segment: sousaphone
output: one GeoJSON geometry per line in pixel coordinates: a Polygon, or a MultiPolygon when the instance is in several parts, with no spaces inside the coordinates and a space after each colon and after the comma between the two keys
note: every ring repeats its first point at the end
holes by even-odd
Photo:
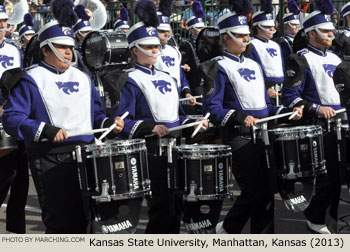
{"type": "Polygon", "coordinates": [[[14,25],[20,24],[23,20],[25,14],[28,13],[29,9],[29,7],[27,1],[28,0],[5,0],[5,6],[7,15],[9,16],[8,23],[14,25]]]}
{"type": "Polygon", "coordinates": [[[90,16],[90,20],[91,26],[93,30],[98,30],[102,29],[105,25],[107,20],[107,13],[105,8],[101,1],[97,0],[75,0],[73,5],[77,5],[80,4],[85,6],[85,10],[88,15],[90,16]]]}

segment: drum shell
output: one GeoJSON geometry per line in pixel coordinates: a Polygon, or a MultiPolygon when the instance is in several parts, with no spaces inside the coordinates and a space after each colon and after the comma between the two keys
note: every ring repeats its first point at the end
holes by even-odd
{"type": "Polygon", "coordinates": [[[108,192],[113,200],[127,199],[134,198],[150,194],[150,184],[147,160],[147,151],[144,140],[135,139],[131,140],[120,140],[100,145],[85,145],[85,153],[87,188],[83,188],[88,191],[93,192],[96,196],[101,194],[102,183],[107,182],[109,187],[108,192]]]}
{"type": "Polygon", "coordinates": [[[9,152],[13,150],[18,148],[17,141],[16,137],[11,136],[7,134],[3,128],[3,126],[1,122],[0,125],[0,157],[5,155],[9,152]]]}
{"type": "Polygon", "coordinates": [[[322,130],[321,126],[298,126],[300,127],[284,128],[279,128],[274,130],[270,130],[269,132],[272,138],[275,159],[277,168],[284,177],[288,179],[295,179],[299,177],[311,177],[320,174],[325,173],[326,171],[322,130]],[[295,176],[292,175],[294,169],[295,176]]]}
{"type": "Polygon", "coordinates": [[[170,177],[170,188],[183,195],[185,199],[191,192],[191,184],[196,185],[195,194],[199,200],[211,200],[224,198],[231,194],[233,185],[232,168],[232,155],[230,146],[220,145],[188,145],[178,146],[174,148],[174,167],[173,172],[170,177]]]}
{"type": "Polygon", "coordinates": [[[88,34],[84,39],[82,46],[82,53],[84,64],[91,70],[98,70],[106,66],[115,65],[119,65],[124,66],[128,64],[130,52],[129,51],[128,44],[125,33],[116,31],[112,32],[102,31],[93,31],[88,34]]]}

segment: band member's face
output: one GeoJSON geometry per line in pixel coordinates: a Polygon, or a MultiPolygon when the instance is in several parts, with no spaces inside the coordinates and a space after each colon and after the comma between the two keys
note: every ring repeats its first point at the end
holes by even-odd
{"type": "Polygon", "coordinates": [[[122,28],[120,29],[126,33],[128,32],[129,28],[122,28]]]}
{"type": "MultiPolygon", "coordinates": [[[[0,29],[7,29],[7,19],[0,19],[0,29]]],[[[0,41],[2,41],[6,33],[5,31],[0,31],[0,41]]]]}
{"type": "MultiPolygon", "coordinates": [[[[226,44],[228,52],[233,54],[237,56],[239,56],[246,50],[246,46],[242,45],[231,38],[229,35],[225,34],[225,37],[224,37],[227,42],[226,44]]],[[[250,40],[250,35],[248,34],[233,34],[238,40],[244,43],[248,43],[250,40]]]]}
{"type": "Polygon", "coordinates": [[[34,35],[35,34],[26,34],[28,35],[22,36],[21,40],[23,45],[26,47],[28,44],[30,40],[34,35]]]}
{"type": "MultiPolygon", "coordinates": [[[[157,56],[150,56],[144,53],[140,50],[138,48],[134,47],[133,51],[136,56],[137,60],[138,63],[142,65],[150,67],[151,65],[155,64],[157,60],[157,56]]],[[[159,51],[159,46],[157,45],[141,45],[139,46],[148,52],[153,54],[157,54],[159,51]]]]}
{"type": "MultiPolygon", "coordinates": [[[[271,39],[273,38],[273,34],[271,33],[269,33],[263,30],[259,27],[257,27],[258,35],[266,39],[271,39]]],[[[265,29],[272,32],[276,31],[275,27],[273,26],[261,26],[265,29]]]]}
{"type": "Polygon", "coordinates": [[[159,37],[161,45],[166,45],[168,42],[168,40],[165,40],[161,38],[161,37],[169,39],[167,38],[170,38],[170,33],[169,31],[159,30],[158,31],[159,37]]]}
{"type": "Polygon", "coordinates": [[[298,24],[286,24],[285,27],[285,31],[286,33],[291,35],[294,36],[296,35],[300,28],[300,25],[298,24]]]}
{"type": "MultiPolygon", "coordinates": [[[[62,72],[66,71],[69,67],[69,64],[66,63],[62,61],[51,51],[46,51],[44,48],[43,50],[44,58],[45,62],[62,72]]],[[[59,55],[60,55],[66,60],[70,62],[72,61],[73,54],[72,51],[72,46],[54,44],[54,47],[59,55]]]]}
{"type": "Polygon", "coordinates": [[[82,46],[83,41],[85,37],[89,32],[90,31],[83,31],[81,32],[76,34],[77,40],[80,46],[81,44],[82,46]]]}
{"type": "MultiPolygon", "coordinates": [[[[315,42],[321,46],[324,47],[328,47],[332,46],[332,41],[324,39],[322,36],[315,31],[314,30],[315,36],[315,42]]],[[[330,38],[334,37],[334,34],[332,30],[329,30],[319,29],[320,32],[327,37],[330,38]]]]}
{"type": "Polygon", "coordinates": [[[194,28],[196,29],[192,28],[191,27],[190,31],[193,37],[195,37],[195,38],[199,35],[200,31],[204,29],[205,28],[194,28]]]}

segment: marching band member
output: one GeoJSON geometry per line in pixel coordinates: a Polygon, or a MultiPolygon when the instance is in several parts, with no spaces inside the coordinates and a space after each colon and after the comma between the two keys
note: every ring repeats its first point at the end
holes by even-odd
{"type": "Polygon", "coordinates": [[[192,9],[194,14],[191,18],[187,19],[186,24],[190,31],[191,35],[190,39],[181,44],[179,49],[182,55],[182,60],[181,62],[184,67],[185,76],[189,83],[192,94],[196,96],[203,94],[203,89],[201,85],[201,77],[199,71],[199,67],[200,63],[197,57],[196,50],[196,39],[201,30],[205,28],[205,25],[203,19],[203,12],[201,4],[199,1],[194,1],[192,5],[192,9]]]}
{"type": "MultiPolygon", "coordinates": [[[[241,190],[241,194],[237,198],[232,207],[226,216],[223,223],[218,223],[215,233],[240,233],[248,220],[250,219],[252,233],[261,233],[272,232],[268,224],[273,218],[271,212],[273,208],[271,201],[273,193],[269,187],[269,182],[265,156],[264,145],[262,141],[258,141],[254,144],[251,139],[249,127],[255,126],[259,118],[286,112],[292,109],[273,106],[270,102],[265,87],[262,70],[258,63],[249,58],[246,58],[243,54],[250,41],[250,34],[247,17],[252,8],[249,0],[243,1],[241,6],[240,1],[232,0],[230,4],[234,11],[223,16],[217,21],[225,49],[224,55],[213,59],[213,65],[210,69],[219,69],[213,72],[213,82],[205,82],[205,97],[203,107],[203,113],[211,112],[210,120],[221,127],[223,143],[232,146],[232,171],[241,190]],[[254,158],[251,157],[254,152],[254,158]]],[[[302,115],[302,108],[294,108],[299,112],[295,118],[299,119],[302,115]]]]}
{"type": "Polygon", "coordinates": [[[252,15],[253,27],[255,34],[254,39],[252,39],[252,50],[250,58],[258,62],[262,69],[265,83],[268,94],[270,98],[275,98],[279,95],[278,90],[273,89],[273,87],[281,88],[279,86],[283,83],[284,77],[284,63],[281,48],[279,44],[272,40],[273,36],[276,31],[275,27],[272,3],[271,0],[261,0],[261,10],[257,12],[252,15]]]}
{"type": "MultiPolygon", "coordinates": [[[[153,138],[149,140],[160,141],[160,137],[170,137],[168,129],[186,123],[185,115],[179,102],[179,97],[176,80],[167,73],[156,69],[154,65],[161,54],[157,29],[159,22],[156,11],[156,7],[152,1],[144,0],[139,0],[135,6],[134,12],[140,18],[141,22],[136,23],[127,33],[127,38],[131,52],[136,58],[136,62],[134,67],[128,71],[128,78],[126,83],[121,92],[121,96],[120,104],[116,109],[112,111],[112,115],[119,115],[129,110],[129,115],[125,120],[125,128],[121,135],[126,138],[142,138],[153,133],[158,137],[157,140],[153,138]]],[[[167,187],[167,157],[162,154],[153,153],[148,147],[148,158],[151,183],[152,197],[148,199],[149,211],[148,210],[149,220],[145,233],[179,233],[181,217],[179,206],[182,203],[180,197],[176,197],[167,187]]],[[[204,131],[207,127],[207,121],[201,126],[204,131]]],[[[165,141],[172,138],[161,138],[165,141]]]]}
{"type": "MultiPolygon", "coordinates": [[[[319,0],[314,2],[318,10],[314,11],[306,17],[303,24],[308,40],[308,47],[298,52],[286,61],[286,72],[287,74],[282,91],[282,103],[290,108],[303,105],[305,106],[304,124],[313,124],[326,125],[318,118],[330,119],[336,115],[335,110],[341,109],[339,96],[333,82],[333,73],[338,65],[341,63],[341,59],[327,49],[332,45],[334,27],[330,15],[334,11],[334,7],[330,0],[325,1],[319,0]]],[[[339,180],[339,164],[337,158],[337,140],[335,132],[324,132],[324,145],[327,174],[317,176],[316,181],[316,193],[312,199],[310,204],[304,212],[307,220],[307,226],[314,232],[326,234],[332,233],[326,225],[326,213],[328,208],[330,208],[330,215],[336,223],[338,216],[338,209],[341,186],[339,180]]]]}
{"type": "MultiPolygon", "coordinates": [[[[168,42],[171,37],[170,17],[172,13],[173,1],[171,0],[161,0],[159,6],[159,12],[157,12],[158,17],[159,21],[159,25],[157,28],[162,50],[162,54],[157,58],[157,62],[153,65],[158,69],[164,71],[170,74],[174,78],[175,78],[178,86],[179,92],[183,97],[192,97],[190,88],[185,76],[181,67],[181,54],[177,48],[168,45],[168,42]]],[[[196,100],[197,99],[193,98],[189,101],[191,105],[195,105],[196,100]]]]}
{"type": "Polygon", "coordinates": [[[35,34],[35,32],[33,28],[33,18],[31,14],[30,13],[26,13],[24,16],[24,24],[20,27],[19,32],[20,42],[22,43],[22,47],[21,49],[23,54],[24,54],[26,46],[27,46],[30,40],[35,34]]]}
{"type": "Polygon", "coordinates": [[[55,0],[52,4],[52,12],[56,19],[42,27],[39,32],[40,47],[43,58],[39,64],[28,69],[17,85],[10,92],[8,101],[4,107],[3,122],[5,130],[10,134],[23,140],[29,150],[30,167],[42,210],[42,219],[46,228],[46,233],[86,233],[88,229],[89,219],[84,216],[82,195],[80,191],[76,163],[72,155],[72,151],[77,144],[91,143],[94,139],[93,135],[83,135],[70,137],[70,135],[90,131],[94,128],[106,127],[116,122],[114,133],[120,132],[123,128],[123,122],[120,118],[108,119],[103,112],[102,103],[91,79],[87,74],[72,66],[72,52],[74,45],[73,33],[71,27],[77,19],[73,10],[73,4],[71,0],[55,0]]]}
{"type": "Polygon", "coordinates": [[[350,37],[350,2],[346,4],[341,8],[341,14],[345,22],[346,26],[345,30],[341,33],[345,35],[345,36],[350,37]]]}
{"type": "MultiPolygon", "coordinates": [[[[25,208],[29,183],[28,166],[27,168],[26,156],[21,145],[19,148],[5,155],[1,155],[0,160],[0,205],[3,203],[11,187],[10,195],[8,201],[6,215],[6,231],[14,233],[25,233],[25,208]]],[[[0,72],[0,78],[6,70],[17,68],[22,68],[22,62],[21,51],[14,45],[5,41],[5,32],[7,29],[7,23],[8,17],[4,3],[4,1],[0,1],[0,53],[1,57],[0,72]]],[[[0,112],[0,122],[2,119],[2,101],[1,101],[0,112]]],[[[4,99],[0,93],[0,99],[4,99]]],[[[1,89],[6,88],[2,86],[1,89]]]]}
{"type": "Polygon", "coordinates": [[[85,10],[85,6],[80,4],[76,6],[75,6],[74,10],[78,17],[78,21],[74,24],[73,28],[74,36],[77,45],[74,50],[75,50],[75,54],[77,58],[78,67],[88,74],[90,74],[90,72],[87,66],[85,65],[81,54],[83,41],[85,37],[88,33],[92,31],[91,25],[89,21],[90,17],[86,12],[85,10]]]}
{"type": "Polygon", "coordinates": [[[128,31],[130,27],[128,21],[129,20],[128,13],[127,9],[124,7],[123,6],[120,10],[120,18],[116,21],[114,25],[114,29],[115,31],[119,31],[128,32],[128,31]]]}
{"type": "Polygon", "coordinates": [[[288,3],[288,7],[289,13],[288,13],[283,16],[284,30],[285,35],[279,39],[278,43],[280,44],[284,61],[286,60],[289,55],[293,53],[293,43],[295,35],[297,34],[300,28],[300,26],[299,15],[300,11],[295,0],[289,0],[288,3]]]}

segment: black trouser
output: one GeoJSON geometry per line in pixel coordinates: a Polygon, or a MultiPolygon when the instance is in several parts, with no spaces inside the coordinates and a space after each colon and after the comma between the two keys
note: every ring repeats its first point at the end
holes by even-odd
{"type": "Polygon", "coordinates": [[[73,159],[71,152],[66,152],[68,153],[38,155],[30,154],[30,166],[33,178],[39,198],[39,202],[42,210],[42,218],[46,228],[46,233],[87,233],[89,221],[84,213],[83,202],[79,183],[76,163],[73,159]]]}
{"type": "Polygon", "coordinates": [[[181,214],[181,208],[182,200],[180,196],[176,195],[170,190],[168,189],[167,180],[167,157],[156,157],[148,154],[148,160],[151,183],[152,198],[147,198],[147,201],[149,208],[148,214],[149,220],[145,233],[149,233],[168,234],[177,234],[180,232],[181,214]]]}
{"type": "Polygon", "coordinates": [[[325,218],[327,209],[330,207],[330,215],[333,219],[337,221],[338,217],[338,208],[340,196],[341,189],[340,176],[340,169],[337,154],[337,141],[336,134],[333,132],[324,134],[324,149],[326,164],[327,174],[317,176],[316,181],[316,192],[312,199],[310,204],[304,212],[307,219],[313,223],[318,224],[325,224],[325,218]]]}
{"type": "Polygon", "coordinates": [[[232,207],[226,216],[223,225],[224,229],[229,233],[240,233],[249,219],[250,219],[251,233],[269,233],[273,232],[273,202],[274,196],[269,187],[269,174],[267,170],[264,148],[264,144],[260,140],[255,144],[250,140],[244,139],[240,136],[236,136],[228,139],[223,139],[224,144],[230,145],[232,149],[232,167],[235,178],[241,190],[241,194],[236,199],[232,207]]]}
{"type": "Polygon", "coordinates": [[[25,207],[26,203],[29,184],[29,179],[27,157],[25,153],[23,148],[20,146],[19,148],[11,152],[5,156],[0,159],[0,206],[4,201],[10,189],[10,195],[8,199],[7,205],[6,216],[6,230],[10,232],[17,233],[26,233],[25,222],[25,207]]]}

